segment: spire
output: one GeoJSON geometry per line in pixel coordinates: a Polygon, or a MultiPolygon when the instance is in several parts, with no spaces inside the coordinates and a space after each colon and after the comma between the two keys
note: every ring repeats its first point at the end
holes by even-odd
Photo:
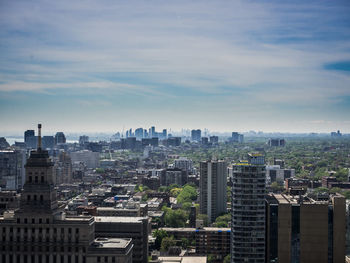
{"type": "Polygon", "coordinates": [[[40,124],[38,124],[38,150],[41,151],[42,143],[41,133],[41,129],[42,125],[40,124]]]}

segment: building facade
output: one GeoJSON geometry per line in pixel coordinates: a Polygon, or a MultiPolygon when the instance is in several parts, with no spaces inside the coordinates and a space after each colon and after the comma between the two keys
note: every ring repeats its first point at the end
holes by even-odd
{"type": "Polygon", "coordinates": [[[258,154],[252,154],[248,156],[248,161],[243,161],[232,166],[229,170],[230,182],[232,186],[231,197],[232,195],[231,214],[231,263],[237,263],[242,262],[261,263],[265,263],[265,168],[263,156],[258,154]]]}
{"type": "Polygon", "coordinates": [[[336,195],[330,196],[329,200],[320,201],[314,200],[306,196],[297,196],[281,194],[270,194],[266,197],[267,207],[267,220],[266,218],[267,231],[266,262],[276,262],[295,263],[293,262],[308,263],[321,262],[328,263],[345,262],[345,251],[346,215],[345,198],[340,195],[336,195]]]}
{"type": "Polygon", "coordinates": [[[227,209],[227,164],[223,161],[205,161],[200,163],[200,214],[208,214],[208,220],[211,222],[215,221],[216,217],[223,213],[226,213],[227,209]]]}

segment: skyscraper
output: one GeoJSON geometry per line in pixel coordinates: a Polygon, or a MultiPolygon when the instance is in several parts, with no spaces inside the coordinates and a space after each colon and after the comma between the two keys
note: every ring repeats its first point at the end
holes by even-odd
{"type": "Polygon", "coordinates": [[[55,144],[59,144],[66,143],[66,138],[63,132],[57,132],[55,136],[55,144]]]}
{"type": "Polygon", "coordinates": [[[231,229],[231,263],[241,262],[260,263],[265,262],[265,172],[264,157],[259,154],[248,154],[248,161],[244,161],[235,164],[229,169],[230,181],[232,188],[231,229]]]}
{"type": "Polygon", "coordinates": [[[209,222],[215,221],[216,217],[222,213],[226,213],[227,207],[227,164],[223,161],[205,161],[200,163],[200,213],[208,215],[209,222]]]}
{"type": "Polygon", "coordinates": [[[191,133],[191,137],[192,141],[195,141],[200,142],[201,140],[201,130],[199,129],[195,130],[192,130],[191,133]]]}
{"type": "Polygon", "coordinates": [[[28,142],[28,138],[30,137],[34,137],[35,135],[35,131],[33,130],[26,130],[24,134],[24,140],[26,144],[28,142]]]}

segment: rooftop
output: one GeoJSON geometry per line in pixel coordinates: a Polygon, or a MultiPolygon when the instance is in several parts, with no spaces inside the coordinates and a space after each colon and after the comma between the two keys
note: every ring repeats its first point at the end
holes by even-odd
{"type": "Polygon", "coordinates": [[[95,222],[114,223],[136,223],[146,219],[148,219],[148,217],[118,217],[112,216],[114,217],[102,216],[96,216],[95,218],[95,222]]]}

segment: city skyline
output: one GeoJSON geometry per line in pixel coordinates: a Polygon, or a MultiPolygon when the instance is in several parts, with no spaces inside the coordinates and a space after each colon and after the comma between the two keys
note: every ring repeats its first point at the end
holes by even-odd
{"type": "Polygon", "coordinates": [[[153,126],[178,130],[184,127],[191,129],[207,129],[218,132],[260,130],[267,132],[328,132],[339,130],[344,133],[350,133],[350,88],[350,26],[350,5],[345,1],[313,1],[281,2],[277,1],[193,2],[121,2],[75,2],[63,1],[52,3],[41,1],[0,2],[0,109],[1,135],[29,129],[41,121],[49,131],[80,132],[116,132],[128,127],[148,127],[153,126]]]}

